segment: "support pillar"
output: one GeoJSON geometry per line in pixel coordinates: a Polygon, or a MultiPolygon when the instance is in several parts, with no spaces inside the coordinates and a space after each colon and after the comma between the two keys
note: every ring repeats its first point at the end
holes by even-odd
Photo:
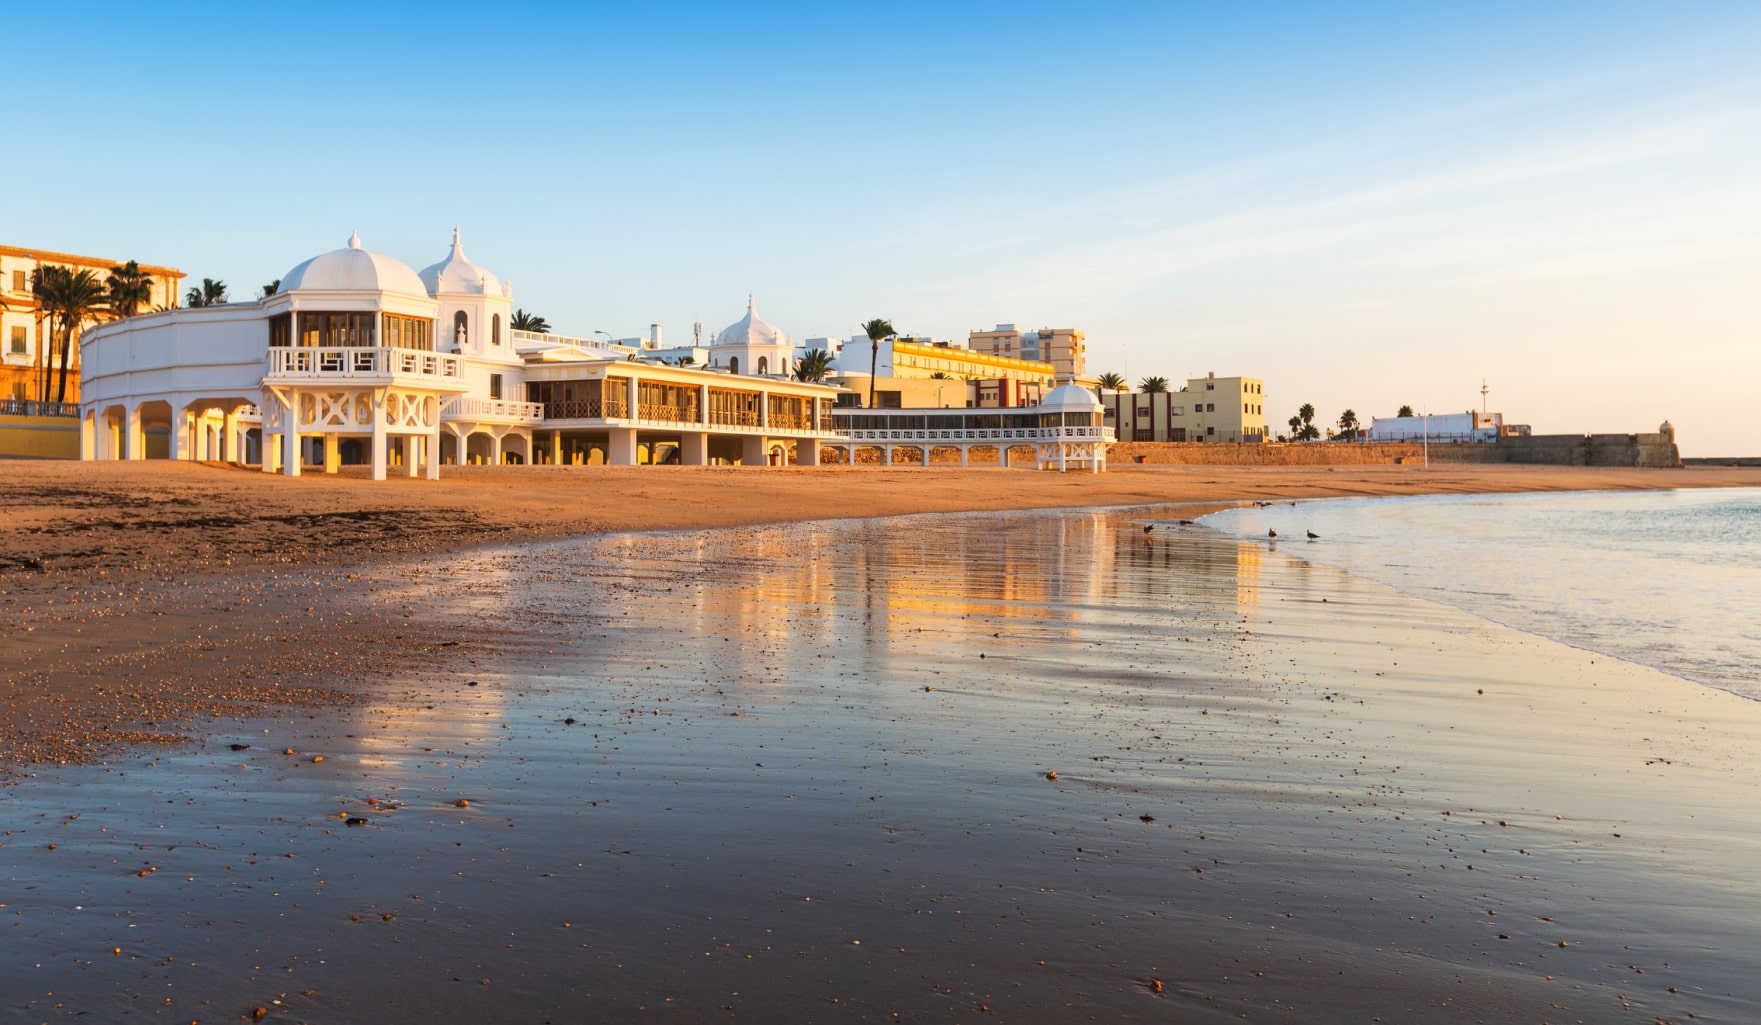
{"type": "Polygon", "coordinates": [[[818,439],[801,439],[797,442],[796,451],[796,466],[820,466],[820,444],[818,439]]]}
{"type": "Polygon", "coordinates": [[[420,448],[420,441],[419,436],[413,434],[404,436],[404,462],[407,475],[412,478],[418,476],[419,470],[418,464],[420,448]]]}
{"type": "Polygon", "coordinates": [[[960,464],[963,469],[969,467],[969,456],[970,446],[963,444],[960,448],[960,464]]]}
{"type": "Polygon", "coordinates": [[[680,445],[680,464],[691,466],[708,466],[708,432],[686,432],[681,434],[680,445]]]}
{"type": "Polygon", "coordinates": [[[324,457],[324,473],[333,474],[337,473],[340,465],[340,445],[338,436],[333,433],[327,433],[323,435],[324,457]]]}
{"type": "Polygon", "coordinates": [[[633,429],[614,429],[608,431],[607,461],[608,465],[625,466],[637,466],[637,432],[633,429]]]}
{"type": "Polygon", "coordinates": [[[490,451],[489,464],[499,466],[502,462],[502,433],[493,429],[490,433],[490,451]]]}
{"type": "Polygon", "coordinates": [[[892,466],[892,446],[884,445],[881,448],[881,454],[880,465],[885,466],[892,466]]]}
{"type": "Polygon", "coordinates": [[[292,411],[289,412],[289,422],[284,426],[283,437],[284,441],[283,452],[284,475],[292,477],[299,476],[302,468],[302,454],[300,448],[300,435],[292,422],[292,411]]]}
{"type": "Polygon", "coordinates": [[[237,408],[224,412],[222,424],[222,459],[237,464],[244,464],[244,457],[240,424],[237,408]]]}
{"type": "Polygon", "coordinates": [[[125,457],[128,461],[145,459],[145,440],[140,405],[136,403],[126,407],[125,420],[125,457]]]}
{"type": "Polygon", "coordinates": [[[1068,445],[1062,441],[1057,442],[1058,454],[1058,470],[1061,474],[1067,471],[1067,461],[1068,445]]]}
{"type": "Polygon", "coordinates": [[[81,420],[81,460],[86,461],[92,461],[96,459],[96,410],[87,410],[82,413],[81,420]]]}
{"type": "Polygon", "coordinates": [[[766,439],[762,436],[744,436],[742,440],[742,453],[741,460],[743,466],[765,466],[768,462],[766,439]]]}
{"type": "Polygon", "coordinates": [[[372,479],[381,481],[387,479],[388,441],[385,417],[388,392],[374,391],[371,401],[371,411],[373,419],[373,431],[371,443],[371,461],[372,479]]]}
{"type": "Polygon", "coordinates": [[[438,423],[431,427],[426,439],[426,479],[431,480],[439,480],[441,434],[438,423]]]}
{"type": "Polygon", "coordinates": [[[550,461],[552,465],[562,465],[562,433],[559,429],[551,432],[550,439],[550,461]]]}
{"type": "Polygon", "coordinates": [[[169,457],[176,461],[187,461],[193,458],[195,419],[188,409],[179,405],[173,399],[169,431],[169,457]]]}

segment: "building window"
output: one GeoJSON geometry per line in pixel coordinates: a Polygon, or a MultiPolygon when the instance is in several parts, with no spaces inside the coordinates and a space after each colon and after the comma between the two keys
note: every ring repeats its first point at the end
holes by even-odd
{"type": "Polygon", "coordinates": [[[1207,404],[1205,408],[1205,412],[1215,412],[1215,404],[1207,404]]]}
{"type": "Polygon", "coordinates": [[[498,347],[501,343],[501,319],[498,313],[492,316],[492,343],[498,347]]]}
{"type": "Polygon", "coordinates": [[[1206,428],[1206,432],[1207,436],[1215,436],[1215,430],[1214,426],[1206,428]]]}
{"type": "Polygon", "coordinates": [[[12,326],[8,352],[13,355],[27,355],[27,332],[24,326],[12,326]]]}
{"type": "Polygon", "coordinates": [[[362,347],[375,345],[375,315],[368,313],[301,312],[298,321],[298,345],[308,347],[362,347]]]}
{"type": "Polygon", "coordinates": [[[500,400],[503,394],[502,385],[503,379],[501,374],[491,374],[489,377],[489,397],[493,400],[500,400]]]}
{"type": "Polygon", "coordinates": [[[730,357],[729,362],[730,373],[735,375],[739,374],[739,361],[738,357],[730,357]]]}
{"type": "Polygon", "coordinates": [[[27,279],[26,272],[16,269],[13,273],[13,291],[19,292],[23,292],[27,290],[27,279]]]}
{"type": "Polygon", "coordinates": [[[426,319],[401,316],[388,313],[383,315],[385,339],[385,344],[390,347],[414,349],[427,351],[431,349],[430,338],[430,322],[426,319]]]}
{"type": "Polygon", "coordinates": [[[757,364],[757,374],[762,376],[768,373],[768,361],[766,357],[759,357],[757,364]]]}
{"type": "Polygon", "coordinates": [[[1175,406],[1171,408],[1171,415],[1176,416],[1185,416],[1185,410],[1183,406],[1175,406]]]}
{"type": "Polygon", "coordinates": [[[464,311],[460,311],[455,314],[454,321],[454,339],[458,349],[462,351],[466,347],[468,340],[468,320],[467,315],[464,311]]]}

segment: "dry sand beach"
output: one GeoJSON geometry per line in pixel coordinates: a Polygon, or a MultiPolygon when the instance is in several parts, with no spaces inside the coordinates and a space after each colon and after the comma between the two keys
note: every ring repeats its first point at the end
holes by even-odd
{"type": "Polygon", "coordinates": [[[1335,495],[1761,485],[1759,470],[1650,471],[1496,467],[1134,467],[1095,478],[998,471],[461,470],[438,483],[313,477],[289,481],[213,466],[0,463],[0,608],[16,627],[0,655],[8,784],[0,793],[0,1013],[17,1022],[134,1015],[168,1021],[565,1021],[646,1016],[774,1021],[1754,1021],[1761,1013],[1755,973],[1761,712],[1756,703],[1477,620],[1266,548],[1174,524],[1201,504],[1335,495]],[[1133,510],[908,517],[902,513],[1132,505],[1133,510]]]}

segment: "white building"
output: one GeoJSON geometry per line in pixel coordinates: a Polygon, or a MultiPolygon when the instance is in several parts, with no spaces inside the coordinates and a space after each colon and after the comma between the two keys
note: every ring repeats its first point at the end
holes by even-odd
{"type": "Polygon", "coordinates": [[[1398,417],[1373,417],[1368,434],[1369,442],[1418,442],[1425,440],[1436,442],[1467,442],[1488,443],[1495,442],[1502,432],[1502,414],[1470,410],[1462,413],[1439,414],[1398,417]]]}
{"type": "Polygon", "coordinates": [[[419,274],[393,257],[367,251],[354,236],[346,247],[306,260],[283,276],[281,290],[260,302],[165,310],[99,325],[83,334],[82,453],[85,459],[144,459],[148,429],[168,431],[171,458],[260,462],[264,471],[296,475],[308,464],[332,473],[343,463],[369,463],[377,480],[393,465],[434,478],[442,462],[540,462],[817,464],[819,443],[837,437],[830,415],[837,389],[786,380],[789,339],[749,311],[721,334],[713,350],[724,370],[669,366],[638,358],[639,350],[581,339],[511,331],[512,288],[466,258],[456,230],[449,256],[419,274]]]}

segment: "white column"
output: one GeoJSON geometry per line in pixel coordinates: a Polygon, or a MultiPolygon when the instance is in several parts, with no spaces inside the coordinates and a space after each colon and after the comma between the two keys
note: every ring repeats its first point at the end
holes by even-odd
{"type": "Polygon", "coordinates": [[[426,438],[426,479],[431,480],[439,480],[440,446],[441,438],[439,425],[437,421],[431,428],[426,438]]]}
{"type": "Polygon", "coordinates": [[[708,440],[709,436],[707,432],[683,432],[680,441],[680,465],[697,466],[708,466],[708,440]]]}
{"type": "Polygon", "coordinates": [[[820,466],[820,444],[818,439],[801,439],[797,442],[796,453],[796,466],[820,466]]]}
{"type": "Polygon", "coordinates": [[[969,457],[970,445],[962,445],[960,448],[961,463],[960,464],[962,468],[967,468],[969,464],[969,457]]]}
{"type": "Polygon", "coordinates": [[[388,440],[386,426],[386,405],[389,399],[389,390],[375,390],[371,396],[371,403],[373,422],[373,431],[371,443],[371,458],[372,480],[385,480],[387,476],[387,467],[388,457],[387,448],[388,440]]]}
{"type": "Polygon", "coordinates": [[[221,458],[239,464],[244,462],[242,450],[240,424],[237,407],[231,407],[224,413],[222,431],[223,437],[221,458]]]}
{"type": "Polygon", "coordinates": [[[742,464],[746,466],[764,466],[768,464],[768,457],[766,440],[762,435],[754,436],[749,436],[742,437],[742,464]]]}
{"type": "Polygon", "coordinates": [[[500,466],[502,459],[502,432],[498,429],[491,429],[490,434],[490,452],[489,461],[490,465],[500,466]]]}
{"type": "Polygon", "coordinates": [[[302,454],[300,448],[300,436],[294,411],[290,408],[284,425],[283,440],[283,454],[284,474],[291,477],[301,475],[302,454]]]}
{"type": "Polygon", "coordinates": [[[145,460],[145,440],[139,403],[132,403],[126,407],[125,434],[125,458],[129,460],[145,460]]]}
{"type": "Polygon", "coordinates": [[[888,445],[881,445],[881,456],[880,465],[885,466],[892,466],[892,446],[888,445]]]}
{"type": "Polygon", "coordinates": [[[418,458],[420,444],[418,435],[411,434],[404,437],[404,462],[407,475],[413,478],[419,474],[418,458]]]}
{"type": "Polygon", "coordinates": [[[553,465],[562,465],[562,432],[558,430],[553,430],[550,436],[550,460],[553,465]]]}
{"type": "Polygon", "coordinates": [[[96,410],[87,410],[82,413],[81,420],[81,460],[86,461],[92,461],[96,459],[96,410]]]}
{"type": "Polygon", "coordinates": [[[611,465],[624,466],[633,466],[637,464],[637,432],[633,429],[614,429],[608,431],[607,463],[611,465]]]}

